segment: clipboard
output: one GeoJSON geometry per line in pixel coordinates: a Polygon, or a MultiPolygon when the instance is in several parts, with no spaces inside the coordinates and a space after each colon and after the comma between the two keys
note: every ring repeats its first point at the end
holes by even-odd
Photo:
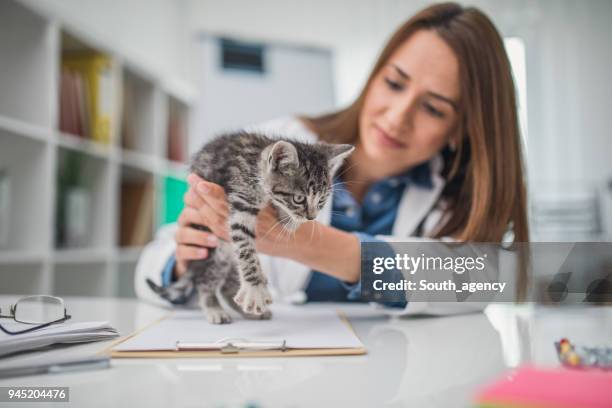
{"type": "MultiPolygon", "coordinates": [[[[288,339],[281,336],[270,340],[250,339],[243,336],[226,336],[214,341],[195,341],[191,339],[176,339],[171,346],[167,343],[165,349],[136,350],[125,350],[126,342],[134,341],[137,336],[142,336],[156,329],[157,326],[168,323],[168,319],[173,319],[177,314],[187,312],[172,312],[149,324],[129,335],[114,342],[101,352],[113,358],[221,358],[244,357],[277,357],[363,355],[368,352],[356,335],[345,315],[340,312],[326,310],[327,318],[331,318],[329,314],[335,315],[335,323],[328,320],[324,323],[338,330],[345,339],[352,337],[356,340],[349,342],[353,345],[349,347],[291,347],[295,340],[288,339]]],[[[298,313],[295,319],[299,320],[310,313],[302,306],[288,306],[283,309],[283,313],[298,313]]],[[[216,325],[210,325],[204,318],[200,311],[194,311],[194,316],[198,315],[200,324],[211,329],[220,330],[224,329],[216,325]]],[[[274,316],[271,321],[250,321],[250,325],[261,325],[262,331],[266,330],[265,323],[274,321],[274,316]]],[[[315,324],[318,315],[310,316],[310,325],[315,324]]],[[[275,308],[272,313],[278,315],[279,309],[275,308]]],[[[240,320],[232,324],[240,324],[240,320]]]]}

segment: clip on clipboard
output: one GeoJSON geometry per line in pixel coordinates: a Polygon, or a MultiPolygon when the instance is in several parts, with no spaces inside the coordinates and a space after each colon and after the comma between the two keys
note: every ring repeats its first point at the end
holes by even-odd
{"type": "Polygon", "coordinates": [[[241,351],[256,351],[275,350],[283,352],[287,350],[286,344],[286,340],[276,341],[249,341],[243,338],[225,338],[212,343],[185,342],[181,341],[176,341],[176,351],[203,351],[212,350],[221,352],[223,354],[230,354],[237,353],[241,351]]]}

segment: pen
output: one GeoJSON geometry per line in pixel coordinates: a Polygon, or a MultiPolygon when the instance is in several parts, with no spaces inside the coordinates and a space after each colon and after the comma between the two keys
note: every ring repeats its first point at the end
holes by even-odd
{"type": "Polygon", "coordinates": [[[110,357],[106,356],[98,357],[83,359],[53,362],[37,365],[15,367],[0,369],[0,378],[7,378],[20,376],[44,374],[60,373],[78,371],[98,369],[106,368],[110,367],[110,357]]]}

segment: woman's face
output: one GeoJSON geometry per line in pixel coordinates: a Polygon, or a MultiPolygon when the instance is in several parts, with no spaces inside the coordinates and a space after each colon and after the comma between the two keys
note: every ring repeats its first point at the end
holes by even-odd
{"type": "Polygon", "coordinates": [[[414,34],[397,49],[373,79],[367,91],[359,120],[360,136],[358,146],[360,160],[366,160],[369,167],[379,175],[386,176],[400,173],[411,167],[431,159],[452,139],[456,139],[458,116],[457,110],[460,94],[458,61],[452,50],[435,32],[428,30],[420,30],[414,34]]]}

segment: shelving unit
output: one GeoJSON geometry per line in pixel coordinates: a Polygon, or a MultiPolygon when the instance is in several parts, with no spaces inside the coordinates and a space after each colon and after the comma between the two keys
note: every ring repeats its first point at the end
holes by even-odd
{"type": "Polygon", "coordinates": [[[184,163],[171,161],[170,146],[177,146],[168,140],[173,131],[171,125],[180,128],[184,139],[178,144],[186,149],[191,125],[191,114],[195,93],[189,85],[145,69],[127,55],[122,55],[78,28],[70,26],[50,15],[30,1],[7,0],[0,2],[0,159],[0,172],[9,180],[8,225],[0,225],[0,229],[8,229],[8,241],[0,244],[0,294],[40,294],[133,297],[133,274],[142,246],[149,241],[162,220],[161,212],[171,204],[165,202],[166,178],[184,179],[188,169],[184,163]],[[75,50],[87,50],[102,53],[112,59],[117,81],[115,115],[108,144],[59,131],[60,87],[62,54],[75,50]],[[132,242],[124,236],[122,225],[133,221],[124,208],[135,188],[149,189],[142,208],[131,211],[145,215],[132,242]],[[69,185],[82,214],[80,219],[59,204],[66,193],[65,175],[72,177],[69,185]]]}

